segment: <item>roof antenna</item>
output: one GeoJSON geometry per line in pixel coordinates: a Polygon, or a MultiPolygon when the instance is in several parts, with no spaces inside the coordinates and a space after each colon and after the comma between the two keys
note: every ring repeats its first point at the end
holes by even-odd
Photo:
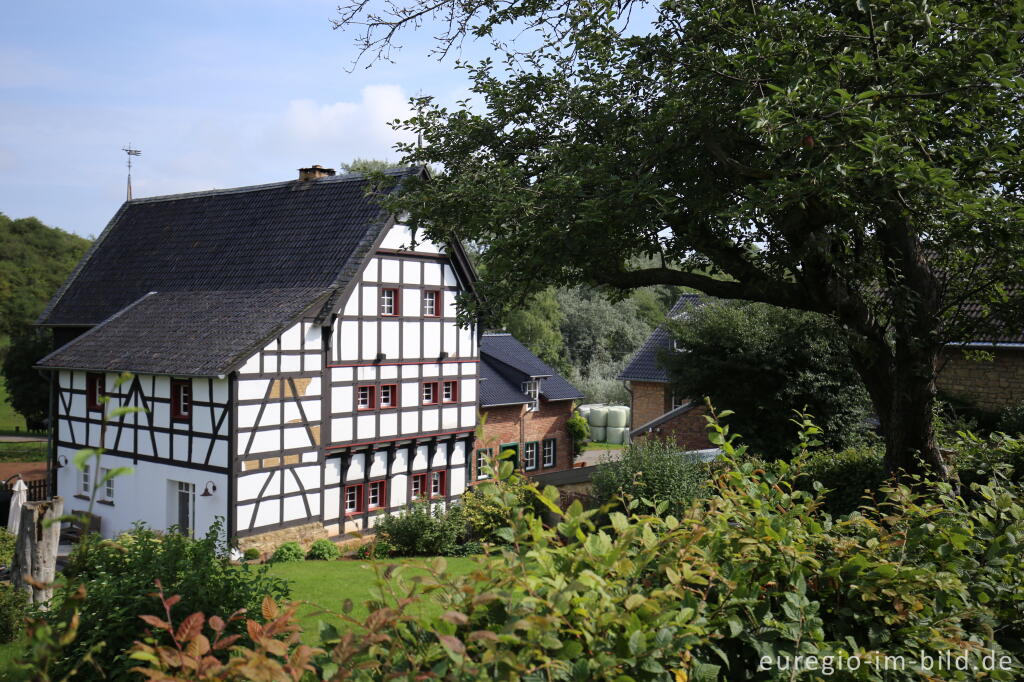
{"type": "Polygon", "coordinates": [[[136,157],[141,155],[141,151],[132,148],[131,143],[126,148],[121,148],[127,155],[128,176],[127,179],[127,199],[128,201],[132,200],[131,169],[132,167],[132,157],[136,157]]]}

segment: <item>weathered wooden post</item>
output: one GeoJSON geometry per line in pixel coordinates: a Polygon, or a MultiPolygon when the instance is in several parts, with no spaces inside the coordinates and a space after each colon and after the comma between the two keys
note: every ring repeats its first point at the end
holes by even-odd
{"type": "Polygon", "coordinates": [[[44,605],[52,597],[52,584],[55,578],[56,560],[60,534],[60,518],[63,512],[63,500],[60,496],[44,501],[26,502],[21,511],[21,518],[11,570],[11,577],[14,588],[26,591],[32,603],[44,605]]]}

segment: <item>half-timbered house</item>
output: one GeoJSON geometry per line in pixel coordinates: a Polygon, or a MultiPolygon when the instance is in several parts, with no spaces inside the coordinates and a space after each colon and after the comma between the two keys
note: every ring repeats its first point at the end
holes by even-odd
{"type": "MultiPolygon", "coordinates": [[[[114,479],[100,491],[98,511],[105,536],[128,528],[137,519],[161,529],[175,525],[200,534],[220,515],[240,546],[268,547],[286,540],[337,536],[371,529],[379,515],[421,498],[446,503],[462,495],[467,483],[476,421],[478,342],[474,329],[456,326],[455,296],[473,286],[473,270],[459,244],[437,245],[419,238],[380,207],[379,196],[393,185],[372,187],[369,179],[314,167],[302,170],[297,181],[126,201],[38,320],[55,331],[56,350],[38,363],[53,376],[53,466],[57,490],[67,498],[84,497],[100,472],[68,466],[78,448],[104,446],[103,467],[132,466],[134,475],[114,479]],[[104,423],[104,412],[122,405],[144,409],[104,423]]],[[[396,185],[415,169],[389,172],[396,185]]]]}

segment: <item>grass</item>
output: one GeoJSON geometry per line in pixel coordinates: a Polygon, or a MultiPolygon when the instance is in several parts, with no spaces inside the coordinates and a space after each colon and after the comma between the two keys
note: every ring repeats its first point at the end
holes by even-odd
{"type": "Polygon", "coordinates": [[[6,386],[4,380],[0,378],[0,432],[9,431],[13,433],[16,428],[22,432],[26,431],[26,425],[24,419],[21,414],[17,413],[7,401],[7,395],[6,386]]]}
{"type": "Polygon", "coordinates": [[[45,462],[47,453],[47,442],[43,441],[37,442],[28,442],[20,443],[0,442],[0,462],[45,462]]]}
{"type": "Polygon", "coordinates": [[[623,444],[617,444],[597,442],[589,442],[584,447],[584,451],[601,450],[620,450],[627,446],[623,444]]]}
{"type": "MultiPolygon", "coordinates": [[[[391,579],[409,585],[415,577],[428,575],[429,571],[425,568],[433,559],[423,558],[371,561],[308,561],[277,564],[272,566],[271,573],[290,581],[293,600],[311,602],[299,608],[298,619],[303,629],[303,641],[312,645],[318,641],[318,622],[322,620],[338,625],[335,619],[320,612],[324,610],[340,613],[346,599],[352,599],[353,607],[349,615],[362,621],[369,613],[365,603],[371,596],[371,590],[376,584],[375,564],[382,574],[389,564],[398,564],[404,568],[394,573],[391,579]]],[[[448,572],[455,575],[466,575],[478,565],[478,557],[446,558],[448,572]]]]}
{"type": "MultiPolygon", "coordinates": [[[[361,620],[369,614],[365,601],[371,598],[371,589],[376,585],[375,561],[306,561],[271,565],[271,573],[287,580],[291,584],[293,600],[307,602],[298,610],[298,620],[303,629],[303,642],[313,645],[319,642],[319,621],[331,622],[341,629],[339,622],[321,611],[341,612],[345,601],[350,598],[353,602],[352,617],[361,620]]],[[[395,572],[390,580],[409,584],[417,576],[426,576],[430,572],[425,568],[433,558],[380,560],[376,564],[382,573],[390,563],[407,567],[395,572]]],[[[10,668],[25,642],[18,641],[0,645],[0,680],[7,679],[6,671],[10,668]]],[[[457,575],[469,574],[477,565],[478,557],[446,558],[448,572],[457,575]]],[[[431,604],[425,608],[440,611],[440,606],[431,604]]]]}

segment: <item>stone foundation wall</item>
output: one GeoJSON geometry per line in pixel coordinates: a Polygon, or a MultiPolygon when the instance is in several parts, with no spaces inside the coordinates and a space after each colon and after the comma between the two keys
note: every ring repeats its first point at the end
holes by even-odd
{"type": "Polygon", "coordinates": [[[941,359],[946,362],[938,377],[937,384],[940,391],[965,399],[977,407],[990,412],[999,412],[1004,408],[1024,401],[1024,349],[998,349],[985,351],[995,356],[993,361],[983,361],[968,359],[961,349],[950,348],[941,359]]]}
{"type": "Polygon", "coordinates": [[[307,551],[315,540],[329,537],[327,529],[319,522],[310,523],[247,536],[238,539],[238,547],[243,553],[246,549],[253,548],[268,556],[283,543],[295,541],[307,551]]]}

